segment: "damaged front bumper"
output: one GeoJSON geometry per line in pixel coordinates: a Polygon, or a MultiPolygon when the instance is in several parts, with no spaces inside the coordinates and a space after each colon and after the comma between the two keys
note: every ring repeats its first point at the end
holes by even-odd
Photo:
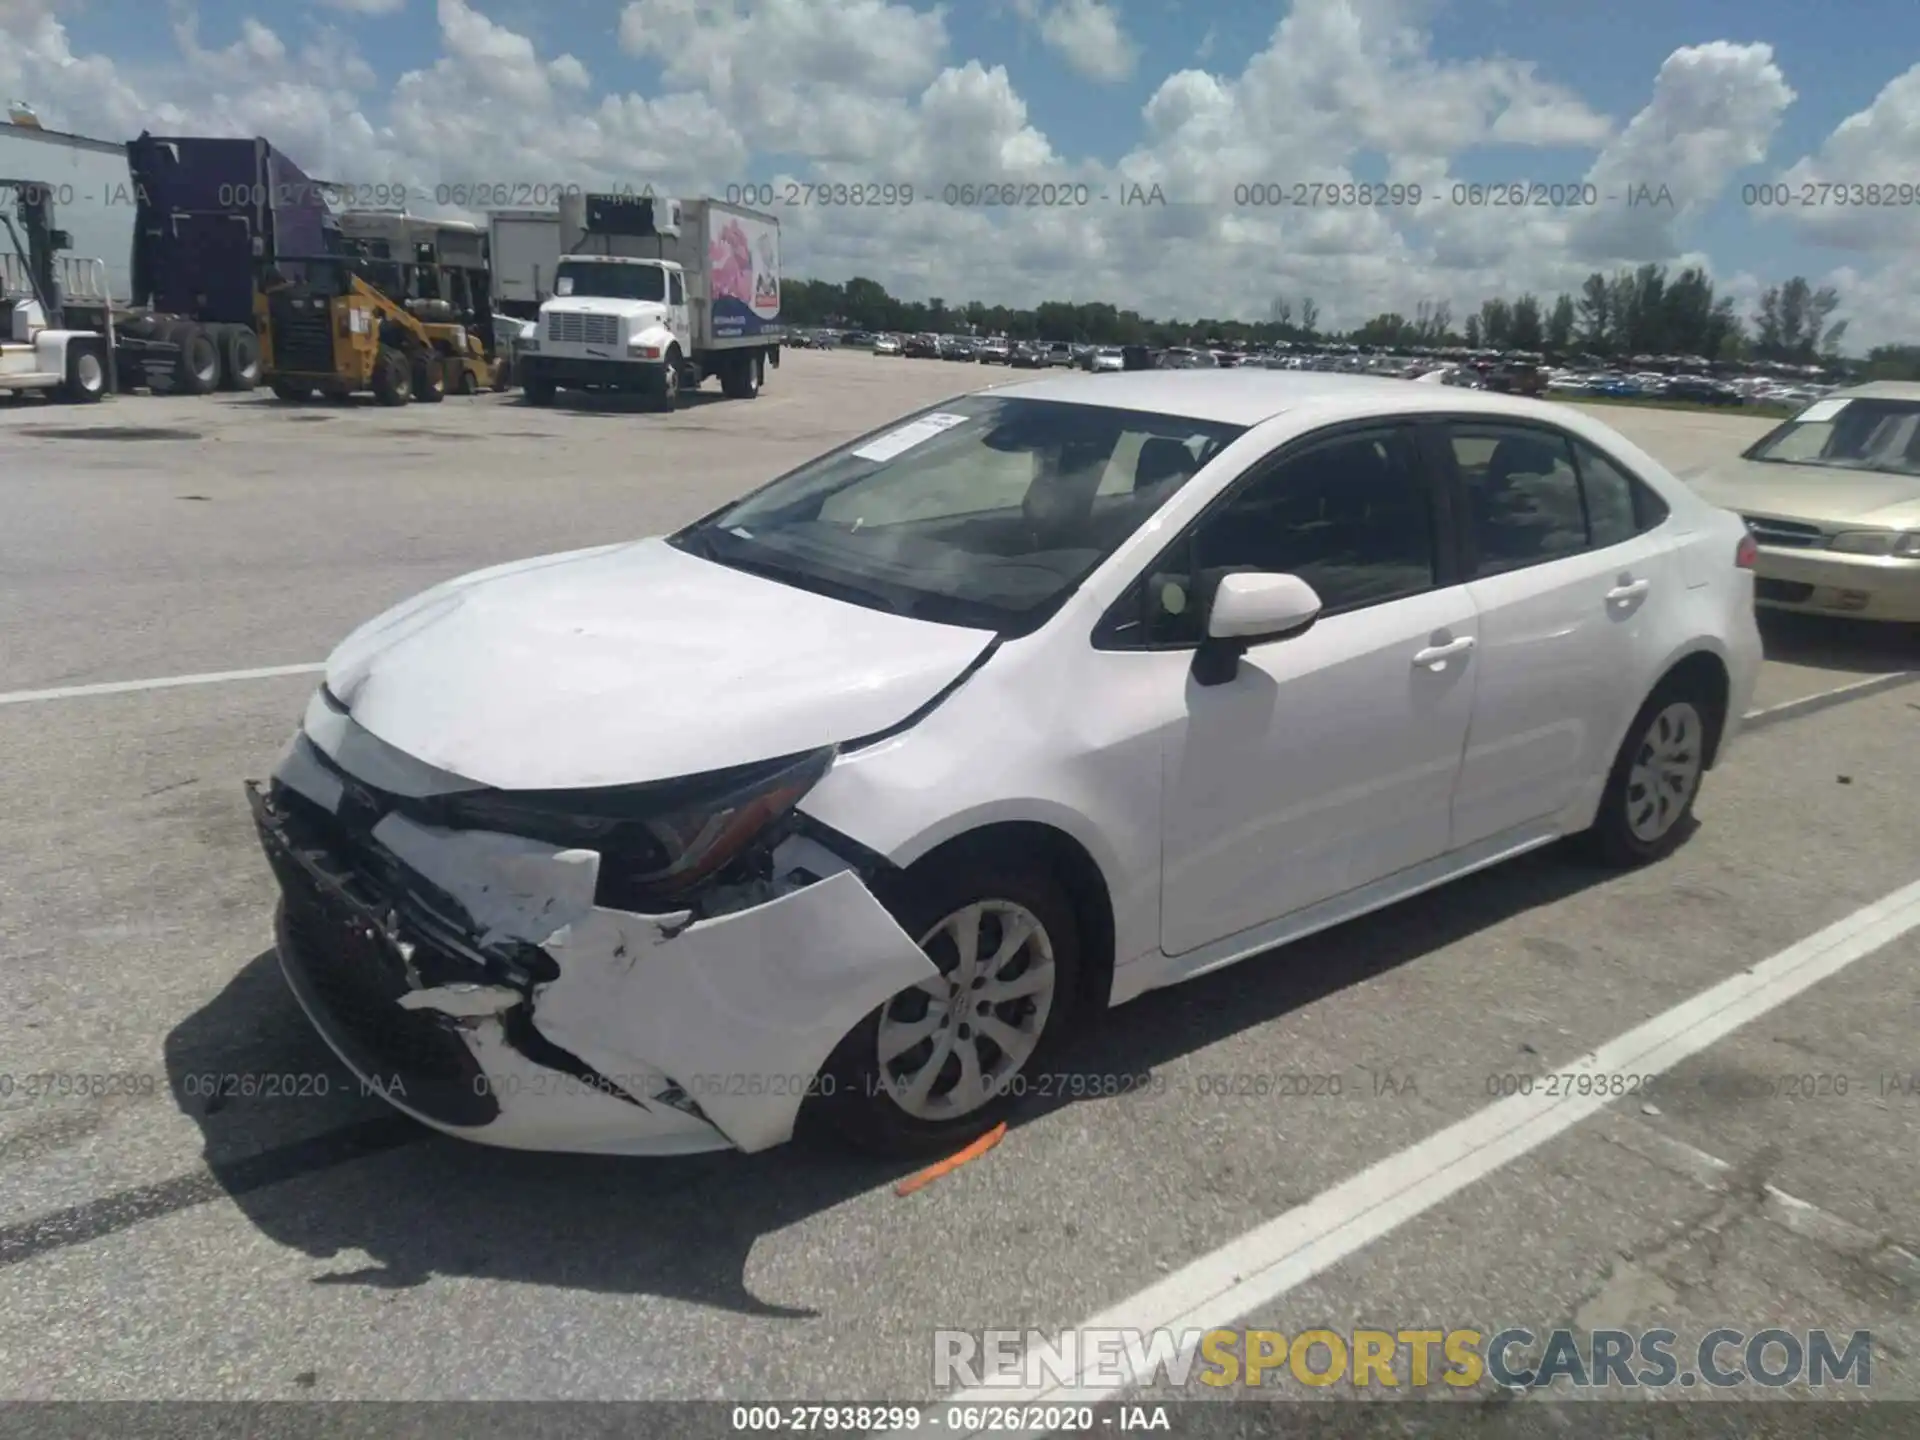
{"type": "Polygon", "coordinates": [[[771,898],[708,917],[638,914],[594,905],[600,856],[506,835],[432,828],[393,812],[357,831],[344,819],[354,800],[302,738],[288,751],[271,785],[247,784],[257,829],[282,891],[275,932],[286,981],[320,1034],[367,1089],[430,1126],[465,1138],[512,1148],[622,1154],[671,1154],[723,1148],[757,1151],[790,1139],[804,1099],[832,1084],[821,1069],[843,1036],[887,998],[938,973],[851,867],[805,839],[805,871],[771,898]]]}

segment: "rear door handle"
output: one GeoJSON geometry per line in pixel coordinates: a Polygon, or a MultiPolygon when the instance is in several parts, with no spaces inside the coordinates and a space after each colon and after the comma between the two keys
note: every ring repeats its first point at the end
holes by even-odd
{"type": "Polygon", "coordinates": [[[1607,599],[1610,603],[1621,604],[1637,599],[1646,594],[1650,587],[1650,582],[1644,578],[1619,585],[1607,592],[1607,599]]]}
{"type": "Polygon", "coordinates": [[[1475,647],[1475,638],[1468,635],[1444,644],[1421,649],[1413,658],[1413,665],[1438,670],[1444,668],[1446,661],[1455,656],[1464,655],[1475,647]]]}

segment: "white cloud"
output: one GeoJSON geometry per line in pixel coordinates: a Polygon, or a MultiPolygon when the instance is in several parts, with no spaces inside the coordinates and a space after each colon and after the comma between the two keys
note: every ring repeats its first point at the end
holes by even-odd
{"type": "Polygon", "coordinates": [[[1920,145],[1920,63],[1887,83],[1867,109],[1843,120],[1816,153],[1806,156],[1754,193],[1756,220],[1788,222],[1807,238],[1830,245],[1858,249],[1902,249],[1910,256],[1920,244],[1920,145]]]}
{"type": "Polygon", "coordinates": [[[1767,45],[1718,42],[1674,51],[1655,78],[1653,99],[1599,157],[1587,176],[1602,203],[1579,218],[1571,236],[1580,255],[1641,261],[1660,259],[1674,251],[1681,228],[1727,194],[1740,171],[1763,161],[1779,121],[1796,97],[1767,45]],[[1671,204],[1630,205],[1629,197],[1658,196],[1662,186],[1671,194],[1671,204]]]}
{"type": "Polygon", "coordinates": [[[1039,21],[1042,40],[1071,68],[1087,78],[1113,83],[1130,77],[1139,57],[1139,47],[1128,37],[1112,7],[1104,0],[1059,0],[1039,21]]]}
{"type": "MultiPolygon", "coordinates": [[[[141,131],[266,135],[314,174],[342,182],[648,184],[665,193],[720,192],[749,178],[908,183],[920,192],[912,206],[784,208],[787,260],[800,273],[839,279],[866,273],[898,292],[1028,303],[1047,298],[1103,300],[1156,315],[1263,315],[1272,299],[1313,297],[1333,326],[1443,300],[1461,317],[1489,295],[1574,289],[1589,271],[1642,261],[1699,262],[1696,220],[1748,181],[1920,183],[1920,67],[1901,76],[1786,171],[1760,168],[1794,92],[1769,46],[1716,42],[1678,49],[1649,80],[1646,104],[1619,120],[1598,112],[1565,80],[1521,59],[1441,57],[1423,23],[1431,0],[1296,0],[1260,48],[1224,64],[1205,43],[1189,68],[1162,73],[1119,160],[1072,153],[1040,127],[1005,66],[954,50],[944,11],[916,0],[632,0],[619,12],[619,47],[657,66],[660,83],[643,94],[609,83],[621,56],[557,54],[474,0],[436,0],[438,47],[383,81],[349,34],[287,11],[211,26],[181,4],[170,55],[133,58],[78,52],[53,0],[0,0],[0,90],[34,104],[48,127],[118,138],[141,131]],[[1469,156],[1490,146],[1509,157],[1512,177],[1616,196],[1594,208],[1453,206],[1455,176],[1487,172],[1469,156]],[[1426,190],[1422,205],[1236,206],[1236,186],[1350,181],[1379,173],[1426,190]],[[1009,180],[1051,183],[1056,206],[948,206],[941,187],[1009,180]],[[1120,205],[1126,185],[1161,186],[1167,206],[1120,205]],[[1628,208],[1619,196],[1644,184],[1673,204],[1628,208]]],[[[1850,248],[1827,282],[1841,285],[1855,344],[1920,334],[1919,206],[1829,207],[1787,214],[1804,239],[1850,248]]],[[[1053,46],[1077,25],[1094,35],[1098,5],[1067,0],[1003,0],[992,13],[1053,46]]],[[[1126,37],[1115,27],[1104,63],[1097,43],[1079,46],[1080,63],[1116,76],[1126,37]]],[[[1726,292],[1749,297],[1782,276],[1729,275],[1726,292]]]]}

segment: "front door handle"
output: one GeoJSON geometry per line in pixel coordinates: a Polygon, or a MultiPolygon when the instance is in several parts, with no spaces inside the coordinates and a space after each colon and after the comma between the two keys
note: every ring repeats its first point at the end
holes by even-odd
{"type": "Polygon", "coordinates": [[[1644,578],[1620,584],[1607,592],[1607,600],[1614,604],[1623,604],[1638,599],[1646,594],[1650,587],[1650,582],[1644,578]]]}
{"type": "Polygon", "coordinates": [[[1455,656],[1464,655],[1475,647],[1475,637],[1468,636],[1459,638],[1447,643],[1428,647],[1417,652],[1413,659],[1414,666],[1439,670],[1444,669],[1446,662],[1455,656]]]}

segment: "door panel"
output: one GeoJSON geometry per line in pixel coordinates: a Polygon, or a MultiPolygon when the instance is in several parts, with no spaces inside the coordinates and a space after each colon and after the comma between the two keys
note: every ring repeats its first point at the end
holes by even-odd
{"type": "Polygon", "coordinates": [[[1477,632],[1473,602],[1442,562],[1435,488],[1408,426],[1389,424],[1347,430],[1291,451],[1239,486],[1160,562],[1146,589],[1172,609],[1151,622],[1158,642],[1200,639],[1207,577],[1233,567],[1298,575],[1316,588],[1326,609],[1306,632],[1250,647],[1229,682],[1210,687],[1186,680],[1185,721],[1169,741],[1166,757],[1163,862],[1163,948],[1177,955],[1436,857],[1447,849],[1452,797],[1472,712],[1477,632]]]}
{"type": "Polygon", "coordinates": [[[1480,618],[1479,672],[1472,723],[1455,801],[1452,847],[1464,847],[1517,825],[1553,816],[1571,804],[1610,766],[1616,736],[1645,696],[1648,613],[1677,584],[1667,543],[1652,533],[1632,534],[1630,494],[1624,522],[1615,496],[1596,487],[1589,503],[1571,442],[1551,432],[1464,425],[1453,427],[1479,574],[1466,586],[1480,618]],[[1592,546],[1589,536],[1614,543],[1592,546]]]}
{"type": "Polygon", "coordinates": [[[1256,647],[1242,659],[1237,679],[1213,688],[1187,681],[1186,719],[1166,754],[1162,948],[1176,955],[1436,857],[1448,848],[1453,794],[1472,711],[1477,657],[1471,648],[1416,664],[1420,653],[1478,639],[1473,604],[1462,587],[1448,587],[1324,620],[1302,635],[1256,647]]]}
{"type": "Polygon", "coordinates": [[[692,339],[684,276],[681,272],[668,271],[669,292],[668,327],[680,346],[684,355],[692,355],[692,339]]]}

